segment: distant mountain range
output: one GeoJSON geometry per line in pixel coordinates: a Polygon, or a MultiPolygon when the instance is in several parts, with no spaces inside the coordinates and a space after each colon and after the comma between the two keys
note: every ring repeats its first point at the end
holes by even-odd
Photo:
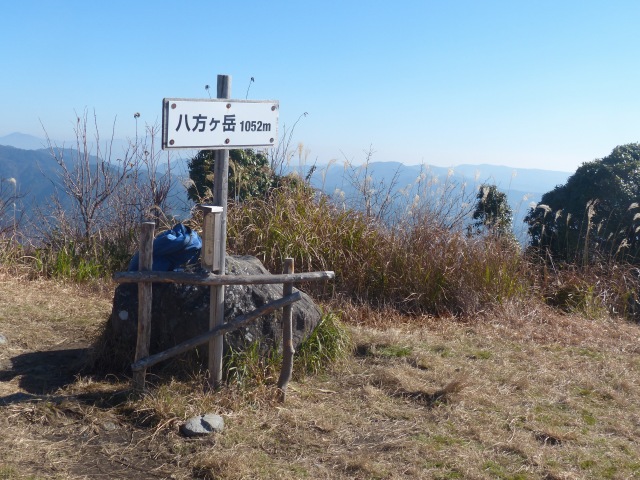
{"type": "MultiPolygon", "coordinates": [[[[374,162],[369,164],[368,174],[376,185],[383,184],[395,191],[414,185],[418,176],[424,173],[427,178],[441,182],[448,181],[461,185],[465,184],[467,189],[477,190],[481,183],[494,184],[505,193],[514,212],[514,225],[517,234],[530,204],[539,202],[543,194],[566,182],[571,173],[534,169],[522,169],[504,166],[484,165],[459,165],[451,168],[431,166],[405,165],[398,162],[374,162]],[[395,178],[395,185],[390,185],[395,178]]],[[[30,212],[35,205],[45,203],[54,191],[54,185],[58,176],[58,166],[47,149],[45,141],[36,137],[19,133],[14,133],[0,138],[0,178],[4,179],[15,178],[18,191],[26,196],[22,201],[26,213],[30,212]]],[[[349,180],[349,172],[352,176],[361,174],[357,166],[349,167],[338,164],[319,166],[310,178],[312,185],[330,195],[334,194],[336,190],[344,192],[346,199],[352,198],[355,194],[355,186],[349,180]]],[[[297,168],[303,178],[307,173],[308,167],[297,168]]],[[[177,171],[185,171],[183,166],[177,171]]]]}
{"type": "MultiPolygon", "coordinates": [[[[424,173],[429,177],[436,177],[442,180],[448,178],[459,183],[465,183],[469,186],[484,184],[494,184],[502,191],[521,198],[526,195],[539,200],[542,195],[556,186],[565,183],[571,173],[536,169],[521,169],[510,167],[484,164],[478,165],[460,165],[453,167],[446,167],[411,165],[405,165],[398,162],[374,162],[370,164],[369,173],[374,179],[386,179],[389,184],[394,177],[401,188],[414,183],[420,174],[424,173]]],[[[345,182],[345,166],[338,164],[334,164],[330,166],[319,166],[313,176],[313,182],[320,186],[324,181],[324,191],[331,192],[338,188],[342,189],[345,182]]],[[[356,171],[358,166],[348,167],[356,171]]]]}
{"type": "MultiPolygon", "coordinates": [[[[0,181],[6,181],[14,178],[18,196],[17,209],[25,217],[30,218],[37,207],[46,212],[46,208],[57,189],[60,193],[60,177],[61,169],[53,157],[46,140],[20,133],[14,133],[0,138],[0,181]]],[[[72,142],[60,143],[52,142],[54,148],[65,159],[70,160],[77,157],[77,151],[68,147],[72,142]]],[[[187,203],[186,193],[177,181],[170,195],[178,199],[176,204],[182,207],[187,203]]],[[[70,200],[62,194],[58,196],[63,205],[67,205],[70,200]]],[[[94,156],[90,156],[90,162],[96,163],[98,159],[94,156]]],[[[120,150],[114,145],[114,154],[120,150]]]]}
{"type": "MultiPolygon", "coordinates": [[[[0,145],[0,181],[5,182],[15,180],[15,186],[18,199],[16,203],[17,211],[24,219],[35,220],[33,214],[39,210],[46,215],[47,208],[51,208],[52,199],[57,190],[57,198],[65,208],[71,205],[71,199],[64,194],[64,190],[61,186],[61,168],[53,157],[49,149],[27,150],[4,145],[0,145]]],[[[182,211],[187,203],[186,191],[177,178],[169,195],[175,200],[174,210],[177,216],[182,211]]],[[[57,155],[69,161],[78,157],[77,151],[69,148],[56,148],[57,155]]],[[[89,161],[94,164],[99,160],[94,156],[90,156],[89,161]]],[[[145,181],[144,176],[140,176],[141,181],[145,181]]]]}
{"type": "MultiPolygon", "coordinates": [[[[403,189],[411,191],[411,198],[416,192],[415,187],[418,177],[423,174],[424,181],[437,185],[432,189],[437,190],[437,186],[447,182],[457,186],[453,189],[454,195],[459,194],[462,188],[475,195],[482,184],[496,185],[500,191],[505,193],[514,215],[513,222],[515,233],[524,242],[526,230],[523,221],[531,205],[536,204],[541,200],[543,194],[566,182],[571,173],[536,169],[518,169],[510,167],[489,165],[459,165],[451,168],[434,166],[406,165],[396,162],[373,162],[369,164],[367,173],[372,179],[371,183],[377,188],[381,187],[393,195],[403,189]]],[[[364,180],[363,167],[334,164],[329,166],[318,166],[311,178],[311,185],[331,195],[342,191],[347,200],[358,196],[357,184],[364,180]],[[356,177],[356,185],[351,179],[356,177]]],[[[301,176],[306,176],[306,171],[300,171],[301,176]]]]}
{"type": "Polygon", "coordinates": [[[11,178],[15,179],[15,187],[20,200],[21,208],[25,213],[30,212],[38,205],[43,205],[46,200],[51,197],[54,192],[58,179],[58,166],[48,150],[42,149],[38,150],[22,149],[11,146],[0,145],[0,180],[5,181],[11,178]]]}
{"type": "Polygon", "coordinates": [[[9,146],[26,150],[35,150],[47,148],[47,144],[46,140],[34,136],[16,132],[0,137],[0,145],[9,146]]]}

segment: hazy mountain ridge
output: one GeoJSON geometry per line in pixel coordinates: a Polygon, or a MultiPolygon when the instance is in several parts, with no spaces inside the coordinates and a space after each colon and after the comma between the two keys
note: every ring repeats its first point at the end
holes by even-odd
{"type": "MultiPolygon", "coordinates": [[[[424,182],[441,183],[449,181],[460,188],[464,185],[466,191],[476,193],[482,184],[495,184],[499,190],[506,194],[514,215],[513,223],[516,234],[524,241],[524,227],[522,222],[531,205],[539,202],[543,194],[566,182],[571,173],[563,172],[489,165],[461,165],[453,167],[444,167],[420,165],[405,165],[398,162],[371,162],[368,166],[367,174],[371,176],[373,184],[388,189],[392,194],[415,184],[422,174],[424,182]]],[[[347,200],[358,195],[356,186],[351,178],[356,177],[356,183],[364,180],[364,166],[347,166],[334,164],[329,166],[318,165],[310,180],[313,186],[331,195],[341,191],[347,200]]],[[[308,171],[308,167],[297,168],[303,177],[308,171]]]]}
{"type": "MultiPolygon", "coordinates": [[[[467,191],[476,191],[482,183],[495,184],[502,191],[506,193],[514,214],[514,227],[517,232],[522,230],[522,220],[531,204],[539,202],[543,194],[566,182],[571,173],[545,170],[488,165],[473,165],[467,164],[450,167],[444,167],[421,165],[405,165],[399,162],[390,161],[386,162],[371,162],[368,166],[368,173],[376,185],[382,183],[396,192],[416,183],[421,174],[428,181],[450,181],[459,185],[466,185],[467,191]]],[[[26,213],[30,212],[35,204],[47,202],[55,190],[59,169],[48,148],[31,148],[27,149],[3,144],[8,143],[36,146],[43,140],[27,135],[16,133],[0,138],[0,178],[15,178],[18,192],[26,196],[22,201],[26,213]]],[[[363,166],[346,166],[339,164],[318,165],[310,180],[312,185],[330,195],[338,190],[344,192],[347,199],[357,196],[355,186],[348,176],[361,175],[363,166]]],[[[300,171],[301,176],[307,176],[309,165],[291,169],[300,171]]],[[[73,149],[63,149],[64,156],[69,159],[73,157],[73,149]]],[[[180,197],[185,196],[174,190],[174,194],[180,197]]]]}
{"type": "Polygon", "coordinates": [[[50,151],[45,149],[35,150],[27,150],[10,146],[0,145],[0,177],[4,180],[11,178],[16,180],[16,190],[25,211],[30,211],[34,205],[42,202],[51,197],[55,190],[55,184],[57,183],[59,167],[51,155],[50,151]]]}
{"type": "Polygon", "coordinates": [[[0,145],[9,146],[26,150],[37,150],[46,148],[47,144],[46,140],[31,135],[15,132],[0,138],[0,145]]]}
{"type": "MultiPolygon", "coordinates": [[[[370,162],[369,167],[369,173],[376,179],[385,179],[389,182],[397,175],[397,182],[401,187],[415,183],[418,176],[424,173],[428,177],[437,177],[442,180],[448,177],[458,182],[463,182],[469,185],[479,185],[484,183],[497,185],[499,189],[505,192],[512,190],[528,193],[534,195],[543,194],[552,189],[557,185],[565,183],[571,173],[545,170],[491,165],[485,164],[477,165],[465,164],[449,167],[443,167],[427,165],[407,165],[397,162],[370,162]]],[[[334,164],[330,166],[319,165],[313,177],[314,182],[325,181],[325,192],[342,185],[346,170],[344,166],[339,164],[334,164]]],[[[355,172],[364,167],[355,166],[350,169],[355,172]]]]}
{"type": "MultiPolygon", "coordinates": [[[[452,170],[456,180],[474,184],[486,183],[495,184],[503,191],[513,190],[540,196],[558,185],[565,183],[572,172],[566,172],[547,170],[483,164],[476,165],[470,164],[464,164],[448,167],[412,165],[407,165],[394,161],[371,162],[371,172],[378,178],[391,178],[399,170],[399,184],[406,184],[415,182],[415,178],[422,172],[445,179],[452,170]]],[[[0,138],[0,145],[10,146],[24,150],[48,150],[46,140],[29,135],[16,132],[0,138]]],[[[312,178],[314,182],[320,182],[319,172],[327,171],[326,190],[329,193],[339,185],[343,183],[342,179],[345,168],[339,164],[334,164],[330,166],[322,165],[317,166],[317,173],[312,178]]],[[[300,170],[303,177],[306,173],[302,168],[300,170]]]]}

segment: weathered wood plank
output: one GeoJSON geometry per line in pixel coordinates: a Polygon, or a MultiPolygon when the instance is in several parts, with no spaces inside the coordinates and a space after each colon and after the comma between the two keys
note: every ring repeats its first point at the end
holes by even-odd
{"type": "MultiPolygon", "coordinates": [[[[291,378],[293,369],[293,358],[295,351],[293,345],[292,322],[292,309],[290,304],[283,308],[283,360],[280,375],[278,382],[278,386],[280,393],[280,401],[284,403],[288,384],[291,378]]],[[[284,265],[285,274],[290,275],[294,273],[294,258],[285,258],[284,265]]],[[[291,283],[283,283],[283,298],[292,294],[293,286],[291,283]]]]}
{"type": "Polygon", "coordinates": [[[297,283],[311,281],[318,281],[334,279],[335,275],[333,271],[326,271],[286,274],[236,275],[221,275],[205,273],[173,272],[148,272],[118,272],[114,274],[113,279],[118,283],[179,283],[199,285],[243,285],[264,284],[297,283]]]}
{"type": "MultiPolygon", "coordinates": [[[[209,342],[208,357],[208,361],[209,383],[212,388],[218,388],[222,381],[223,345],[223,336],[221,334],[211,338],[209,342]]],[[[212,330],[224,324],[224,303],[225,285],[210,285],[210,306],[209,329],[212,330]]]]}
{"type": "MultiPolygon", "coordinates": [[[[145,357],[149,354],[152,303],[152,284],[148,283],[138,283],[138,325],[136,345],[135,361],[145,357]]],[[[141,225],[139,253],[139,271],[148,271],[152,270],[153,256],[153,245],[155,224],[152,222],[146,222],[141,225]]],[[[139,392],[144,391],[146,371],[143,369],[135,373],[133,378],[134,384],[134,389],[139,392]]]]}

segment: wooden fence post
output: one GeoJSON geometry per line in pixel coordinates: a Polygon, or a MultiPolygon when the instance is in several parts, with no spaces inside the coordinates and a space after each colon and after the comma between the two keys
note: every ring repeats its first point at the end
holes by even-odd
{"type": "MultiPolygon", "coordinates": [[[[280,392],[280,401],[284,403],[285,400],[287,387],[292,375],[293,365],[293,358],[295,351],[293,346],[292,305],[283,306],[283,313],[282,317],[283,325],[283,358],[282,367],[278,383],[278,387],[280,392]]],[[[284,262],[284,274],[294,274],[294,258],[286,258],[284,262]]],[[[283,298],[293,293],[293,283],[283,283],[283,298]]]]}
{"type": "MultiPolygon", "coordinates": [[[[138,324],[135,361],[147,357],[149,353],[152,304],[152,283],[146,282],[138,282],[138,324]]],[[[151,271],[153,260],[153,246],[155,222],[146,222],[141,225],[139,252],[139,271],[151,271]]],[[[133,372],[134,388],[138,393],[144,391],[145,383],[146,369],[133,372]]]]}

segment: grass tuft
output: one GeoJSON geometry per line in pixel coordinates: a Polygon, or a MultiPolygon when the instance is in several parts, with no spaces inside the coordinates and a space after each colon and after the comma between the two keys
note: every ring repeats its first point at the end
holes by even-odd
{"type": "Polygon", "coordinates": [[[319,323],[309,337],[300,344],[294,358],[294,367],[296,375],[317,374],[326,370],[340,360],[343,359],[353,351],[353,345],[350,333],[343,323],[339,320],[339,314],[332,312],[327,312],[322,315],[319,323]]]}

